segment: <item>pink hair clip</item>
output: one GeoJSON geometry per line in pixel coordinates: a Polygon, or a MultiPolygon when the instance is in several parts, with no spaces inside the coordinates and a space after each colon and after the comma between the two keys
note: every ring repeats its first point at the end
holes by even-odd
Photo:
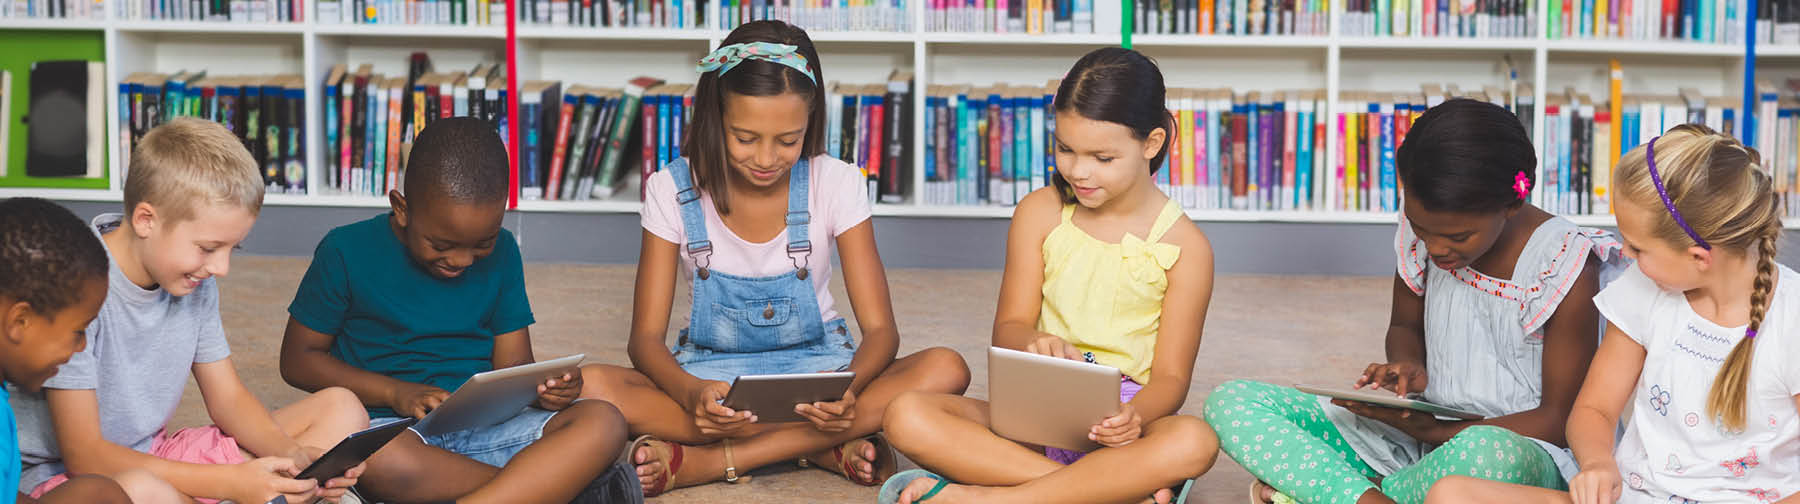
{"type": "Polygon", "coordinates": [[[1523,170],[1515,174],[1514,182],[1512,187],[1520,200],[1524,200],[1528,198],[1531,187],[1531,181],[1523,170]]]}

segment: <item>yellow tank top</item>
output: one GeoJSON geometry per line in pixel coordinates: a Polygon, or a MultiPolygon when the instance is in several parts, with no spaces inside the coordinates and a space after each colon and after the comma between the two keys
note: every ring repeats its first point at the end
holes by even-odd
{"type": "Polygon", "coordinates": [[[1120,243],[1106,243],[1089,235],[1072,222],[1074,205],[1063,206],[1060,224],[1047,235],[1042,246],[1045,268],[1038,330],[1067,340],[1083,351],[1093,353],[1097,363],[1118,368],[1123,375],[1147,386],[1167,283],[1166,272],[1180,258],[1180,247],[1158,241],[1184,213],[1172,200],[1165,205],[1145,240],[1126,232],[1120,243]]]}

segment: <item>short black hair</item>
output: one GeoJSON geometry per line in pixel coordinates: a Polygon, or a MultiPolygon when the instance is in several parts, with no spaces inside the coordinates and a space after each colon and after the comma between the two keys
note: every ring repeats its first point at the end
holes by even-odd
{"type": "Polygon", "coordinates": [[[107,253],[93,230],[66,208],[43,199],[19,197],[0,201],[0,296],[26,302],[40,315],[52,316],[77,302],[84,280],[106,278],[110,267],[107,253]]]}
{"type": "Polygon", "coordinates": [[[491,123],[471,117],[437,119],[420,132],[411,149],[404,174],[404,191],[409,200],[416,201],[427,199],[457,203],[491,203],[506,200],[510,184],[508,154],[495,128],[491,123]]]}
{"type": "Polygon", "coordinates": [[[1490,102],[1459,98],[1450,100],[1431,108],[1414,122],[1395,155],[1397,174],[1409,197],[1416,198],[1425,210],[1459,213],[1491,213],[1514,207],[1525,202],[1514,188],[1518,176],[1522,173],[1531,189],[1536,187],[1536,157],[1532,141],[1516,114],[1490,102]]]}

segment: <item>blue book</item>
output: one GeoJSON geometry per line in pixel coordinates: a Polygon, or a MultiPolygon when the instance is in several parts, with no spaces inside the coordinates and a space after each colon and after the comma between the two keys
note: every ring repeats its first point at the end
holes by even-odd
{"type": "Polygon", "coordinates": [[[1226,110],[1215,107],[1209,103],[1207,107],[1207,113],[1203,115],[1205,128],[1206,162],[1207,167],[1205,179],[1212,208],[1229,208],[1229,189],[1224,182],[1225,167],[1221,165],[1223,159],[1229,159],[1222,151],[1221,133],[1229,126],[1225,121],[1226,110]]]}
{"type": "MultiPolygon", "coordinates": [[[[685,125],[687,118],[686,97],[682,95],[671,96],[672,120],[669,162],[682,158],[681,146],[685,139],[685,125]]],[[[656,169],[660,171],[662,166],[658,165],[656,169]]],[[[827,141],[828,144],[833,142],[827,141]]]]}
{"type": "Polygon", "coordinates": [[[1393,212],[1398,211],[1398,201],[1394,151],[1396,142],[1394,131],[1395,112],[1390,109],[1381,112],[1379,116],[1380,132],[1380,185],[1381,209],[1385,212],[1393,212]]]}
{"type": "Polygon", "coordinates": [[[1260,125],[1262,116],[1260,112],[1261,105],[1252,97],[1245,105],[1244,109],[1246,126],[1245,130],[1246,182],[1247,180],[1246,194],[1250,199],[1248,209],[1261,209],[1261,203],[1257,200],[1261,193],[1261,186],[1264,182],[1261,170],[1260,125]]]}
{"type": "Polygon", "coordinates": [[[672,101],[673,95],[666,95],[655,96],[657,113],[656,122],[658,139],[657,152],[657,162],[653,165],[659,167],[673,160],[672,155],[671,145],[674,140],[673,133],[674,113],[672,101]]]}
{"type": "Polygon", "coordinates": [[[1045,97],[1040,95],[1028,99],[1029,133],[1026,144],[1026,151],[1031,162],[1027,168],[1030,173],[1030,189],[1035,190],[1043,187],[1047,184],[1046,161],[1046,156],[1038,155],[1046,144],[1046,122],[1045,97]]]}
{"type": "Polygon", "coordinates": [[[529,197],[534,199],[541,196],[542,186],[538,168],[541,164],[541,143],[540,132],[542,104],[522,101],[519,109],[523,124],[519,170],[518,180],[521,191],[537,191],[529,197]]]}
{"type": "Polygon", "coordinates": [[[925,204],[937,204],[935,188],[940,187],[937,172],[937,131],[936,120],[943,100],[937,96],[926,96],[924,114],[924,123],[925,127],[923,161],[926,184],[924,192],[925,204]]]}
{"type": "Polygon", "coordinates": [[[1313,112],[1308,108],[1297,112],[1295,160],[1296,186],[1294,192],[1293,209],[1306,209],[1312,200],[1312,180],[1313,112]]]}
{"type": "Polygon", "coordinates": [[[1012,128],[1013,162],[1008,168],[1012,169],[1016,196],[1015,201],[1023,199],[1031,190],[1031,169],[1034,150],[1030,148],[1030,98],[1014,97],[1011,101],[1012,128]]]}

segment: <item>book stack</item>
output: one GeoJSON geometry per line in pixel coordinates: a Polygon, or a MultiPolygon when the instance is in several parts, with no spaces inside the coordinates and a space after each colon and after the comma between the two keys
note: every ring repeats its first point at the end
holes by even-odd
{"type": "Polygon", "coordinates": [[[318,22],[325,24],[387,24],[410,25],[495,25],[505,20],[505,3],[500,0],[318,0],[318,22]]]}
{"type": "Polygon", "coordinates": [[[860,85],[833,83],[828,84],[826,142],[829,155],[860,167],[868,180],[868,193],[872,201],[884,203],[904,203],[911,192],[913,162],[913,75],[907,71],[894,71],[886,84],[860,85]]]}
{"type": "Polygon", "coordinates": [[[503,142],[508,141],[507,92],[504,65],[483,63],[468,71],[436,72],[425,53],[414,53],[411,58],[406,75],[386,76],[373,72],[372,65],[362,64],[353,71],[343,64],[333,66],[323,82],[322,117],[324,133],[323,184],[340,193],[379,196],[402,186],[408,152],[415,136],[434,120],[452,117],[478,117],[495,125],[503,142]]]}
{"type": "Polygon", "coordinates": [[[522,199],[564,200],[610,199],[635,183],[641,193],[643,180],[667,163],[681,156],[680,147],[692,106],[692,85],[663,83],[659,78],[639,77],[627,82],[623,89],[570,85],[566,88],[558,81],[530,81],[523,84],[520,99],[521,140],[519,185],[522,199]]]}
{"type": "MultiPolygon", "coordinates": [[[[1738,44],[1744,41],[1744,17],[1749,5],[1745,0],[1547,0],[1548,36],[1552,39],[1595,39],[1660,40],[1738,44]]],[[[1773,3],[1765,2],[1762,10],[1774,21],[1773,3]]],[[[1795,44],[1800,44],[1800,29],[1796,29],[1793,39],[1795,44]]],[[[1758,26],[1774,31],[1772,26],[1758,26]]]]}
{"type": "Polygon", "coordinates": [[[1343,35],[1358,37],[1439,37],[1462,38],[1532,38],[1537,36],[1537,0],[1347,0],[1343,17],[1343,35]]]}
{"type": "Polygon", "coordinates": [[[925,175],[924,202],[933,205],[1014,205],[1033,190],[1046,186],[1055,167],[1053,144],[1054,118],[1050,105],[1057,81],[1042,87],[997,85],[984,87],[964,85],[934,85],[927,89],[925,117],[926,127],[924,166],[925,175]]]}
{"type": "Polygon", "coordinates": [[[1327,0],[1160,0],[1136,1],[1132,12],[1134,32],[1138,34],[1254,35],[1290,35],[1323,36],[1328,34],[1329,4],[1327,0]]]}
{"type": "Polygon", "coordinates": [[[812,31],[868,31],[913,32],[908,0],[725,0],[718,6],[724,30],[730,30],[747,22],[772,19],[781,20],[812,31]]]}
{"type": "MultiPolygon", "coordinates": [[[[1689,123],[1703,124],[1726,134],[1735,134],[1738,98],[1706,97],[1694,89],[1684,89],[1675,95],[1622,95],[1616,103],[1605,95],[1594,97],[1570,89],[1547,97],[1545,107],[1545,145],[1540,149],[1541,167],[1538,192],[1542,206],[1548,211],[1560,214],[1611,214],[1610,174],[1619,156],[1678,125],[1689,123]]],[[[1786,138],[1771,138],[1770,150],[1763,151],[1767,167],[1791,167],[1791,163],[1769,156],[1769,152],[1794,154],[1795,133],[1789,130],[1786,138]]]]}
{"type": "Polygon", "coordinates": [[[96,20],[104,18],[105,7],[102,0],[0,0],[0,19],[79,19],[96,20]]]}
{"type": "Polygon", "coordinates": [[[709,26],[707,1],[700,0],[522,0],[518,13],[520,22],[551,26],[601,27],[615,28],[704,28],[709,26]]]}
{"type": "Polygon", "coordinates": [[[173,74],[135,73],[126,76],[118,86],[120,137],[120,151],[126,156],[118,166],[129,168],[129,154],[149,129],[179,117],[197,117],[220,123],[237,135],[262,168],[268,192],[302,194],[306,192],[305,84],[298,75],[256,76],[213,76],[202,70],[177,72],[173,74]]]}
{"type": "Polygon", "coordinates": [[[1094,0],[928,0],[926,17],[927,31],[942,32],[1011,33],[1074,33],[1083,34],[1094,33],[1094,0]]]}
{"type": "Polygon", "coordinates": [[[304,0],[117,0],[112,5],[117,18],[128,20],[154,20],[249,23],[289,23],[303,21],[306,8],[304,0]]]}

